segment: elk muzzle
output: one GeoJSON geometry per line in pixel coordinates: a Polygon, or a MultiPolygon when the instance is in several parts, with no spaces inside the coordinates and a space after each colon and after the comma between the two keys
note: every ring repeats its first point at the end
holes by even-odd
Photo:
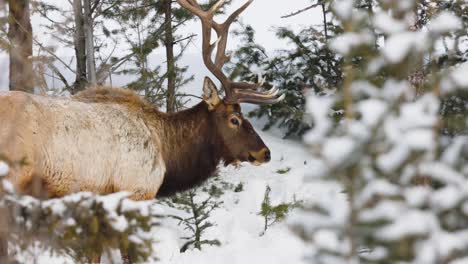
{"type": "Polygon", "coordinates": [[[249,156],[248,158],[249,162],[255,165],[261,165],[261,164],[269,162],[271,159],[271,154],[269,149],[268,148],[264,148],[257,152],[249,152],[249,156]]]}

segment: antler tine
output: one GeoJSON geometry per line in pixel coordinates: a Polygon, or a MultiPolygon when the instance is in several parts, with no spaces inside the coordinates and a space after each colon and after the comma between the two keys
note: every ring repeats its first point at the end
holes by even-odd
{"type": "Polygon", "coordinates": [[[239,104],[240,102],[256,104],[262,105],[275,104],[280,102],[285,99],[285,94],[283,94],[279,97],[271,98],[259,98],[251,97],[239,98],[238,100],[239,104]]]}
{"type": "Polygon", "coordinates": [[[260,104],[272,104],[277,103],[281,101],[285,98],[285,94],[283,94],[279,97],[277,97],[279,91],[280,90],[275,87],[273,87],[273,88],[267,91],[261,92],[256,91],[248,90],[235,89],[234,92],[238,101],[238,102],[242,102],[260,104]]]}
{"type": "Polygon", "coordinates": [[[183,7],[188,10],[192,13],[197,16],[201,19],[205,16],[205,13],[200,7],[196,1],[197,0],[177,0],[178,3],[183,7]]]}
{"type": "Polygon", "coordinates": [[[229,61],[230,57],[226,55],[226,50],[228,38],[229,29],[231,25],[235,20],[254,0],[250,0],[243,5],[233,13],[232,13],[224,23],[220,24],[214,23],[213,26],[221,42],[219,43],[215,61],[215,65],[218,67],[223,67],[226,62],[229,61]]]}
{"type": "Polygon", "coordinates": [[[208,12],[213,15],[220,9],[223,4],[224,6],[225,0],[220,0],[218,1],[212,6],[208,12]]]}
{"type": "Polygon", "coordinates": [[[213,20],[214,15],[224,4],[226,0],[219,0],[207,11],[202,9],[196,0],[177,0],[178,3],[192,13],[200,18],[202,25],[202,35],[203,42],[202,46],[203,60],[206,66],[210,71],[221,83],[225,91],[226,95],[224,100],[229,103],[236,103],[245,102],[257,104],[272,104],[280,101],[284,96],[277,98],[278,90],[274,89],[264,92],[253,91],[262,86],[265,80],[261,79],[258,83],[238,82],[233,82],[223,73],[222,69],[224,65],[231,58],[226,53],[229,30],[230,26],[235,20],[254,0],[249,0],[229,16],[224,23],[220,24],[213,20]],[[213,28],[219,39],[215,42],[211,44],[211,34],[213,28]],[[215,59],[213,62],[212,54],[216,46],[217,48],[215,59]]]}
{"type": "Polygon", "coordinates": [[[211,41],[211,31],[215,24],[216,24],[213,20],[214,13],[224,4],[225,0],[219,0],[207,11],[202,10],[200,6],[196,0],[176,0],[180,5],[188,10],[192,13],[200,18],[202,26],[202,46],[203,60],[208,69],[220,80],[223,86],[226,90],[226,96],[232,96],[229,89],[231,85],[228,79],[224,74],[221,69],[221,67],[216,67],[215,63],[212,60],[212,55],[214,48],[219,44],[219,40],[212,44],[211,41]]]}
{"type": "Polygon", "coordinates": [[[276,98],[278,94],[278,89],[277,91],[275,87],[274,89],[264,92],[253,91],[247,90],[240,90],[236,89],[235,92],[235,94],[239,97],[237,98],[248,97],[262,98],[269,99],[276,98]]]}
{"type": "Polygon", "coordinates": [[[196,0],[188,0],[190,4],[198,8],[200,8],[200,6],[196,0]]]}

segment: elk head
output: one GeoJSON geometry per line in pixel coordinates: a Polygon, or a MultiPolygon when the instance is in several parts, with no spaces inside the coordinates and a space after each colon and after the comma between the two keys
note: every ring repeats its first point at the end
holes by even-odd
{"type": "Polygon", "coordinates": [[[203,10],[196,0],[176,0],[179,4],[193,14],[200,18],[202,27],[202,33],[203,45],[202,50],[204,63],[211,73],[220,81],[225,93],[225,97],[221,99],[213,82],[207,77],[205,77],[204,86],[204,100],[208,107],[217,130],[222,138],[227,154],[224,158],[226,163],[233,163],[247,161],[257,165],[270,161],[270,152],[253,128],[249,121],[242,116],[240,103],[265,104],[273,104],[282,100],[284,96],[278,97],[278,90],[274,88],[268,91],[257,91],[263,84],[263,80],[257,83],[237,82],[232,81],[223,73],[222,69],[224,65],[230,58],[226,53],[227,40],[230,26],[235,20],[254,0],[250,0],[230,15],[224,23],[220,24],[213,20],[214,15],[221,7],[226,0],[219,0],[207,11],[203,10]],[[219,38],[214,44],[210,41],[213,28],[219,38]],[[213,62],[213,52],[216,48],[215,60],[213,62]]]}

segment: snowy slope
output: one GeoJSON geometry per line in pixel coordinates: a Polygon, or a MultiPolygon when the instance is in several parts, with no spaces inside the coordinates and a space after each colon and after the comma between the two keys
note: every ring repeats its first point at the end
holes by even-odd
{"type": "Polygon", "coordinates": [[[272,188],[272,203],[291,202],[295,194],[297,199],[302,199],[311,194],[303,183],[303,176],[307,170],[311,168],[308,162],[309,158],[302,147],[293,143],[265,135],[261,135],[273,153],[272,161],[266,165],[257,167],[245,164],[240,168],[229,167],[221,169],[220,173],[223,180],[235,184],[243,181],[244,191],[238,193],[228,192],[222,197],[224,202],[221,208],[212,213],[210,220],[216,223],[216,226],[208,230],[207,239],[216,238],[221,241],[222,246],[206,246],[200,251],[196,249],[179,254],[181,244],[177,244],[177,238],[183,235],[182,227],[169,221],[163,224],[164,236],[155,248],[162,263],[193,264],[226,263],[224,264],[247,263],[301,263],[304,250],[304,245],[295,235],[291,233],[286,225],[280,223],[272,226],[263,237],[259,235],[263,230],[263,218],[258,215],[267,184],[272,188]],[[291,171],[285,174],[278,174],[276,170],[290,168],[291,171]]]}
{"type": "MultiPolygon", "coordinates": [[[[221,169],[220,174],[223,180],[235,184],[242,182],[245,190],[239,193],[227,192],[222,197],[224,204],[211,214],[210,220],[217,224],[208,230],[205,239],[219,239],[222,246],[205,246],[201,251],[194,249],[180,254],[179,250],[183,243],[179,238],[185,235],[183,228],[169,219],[164,220],[162,228],[156,231],[155,236],[161,241],[154,246],[155,253],[163,264],[239,264],[243,263],[270,264],[288,264],[303,263],[304,256],[308,249],[296,235],[292,233],[285,222],[276,223],[268,229],[265,235],[261,236],[264,223],[262,217],[258,215],[267,184],[272,189],[271,198],[272,204],[291,202],[294,198],[308,202],[321,199],[338,199],[343,198],[340,190],[321,183],[304,181],[304,177],[310,171],[314,169],[314,161],[303,146],[298,143],[271,136],[261,132],[261,136],[272,151],[272,161],[268,164],[257,167],[245,163],[241,168],[230,167],[221,169]],[[276,171],[291,168],[288,173],[280,174],[276,171]]],[[[173,213],[173,209],[167,208],[168,212],[173,213]]]]}
{"type": "MultiPolygon", "coordinates": [[[[245,189],[240,192],[226,191],[222,197],[223,205],[211,213],[210,221],[216,224],[207,231],[203,239],[217,239],[221,242],[221,246],[204,246],[201,251],[196,249],[190,249],[180,254],[180,249],[186,240],[180,238],[187,235],[182,226],[177,224],[176,220],[169,218],[163,219],[160,227],[154,228],[153,235],[156,241],[153,246],[154,250],[153,262],[165,264],[242,264],[246,263],[267,264],[290,264],[303,263],[304,256],[309,248],[293,233],[285,222],[276,223],[269,228],[265,234],[261,235],[264,225],[264,219],[259,214],[265,191],[267,185],[271,187],[271,203],[275,205],[281,203],[291,202],[295,199],[308,202],[320,200],[343,199],[341,190],[316,181],[304,181],[304,177],[314,169],[314,160],[300,143],[282,139],[268,134],[259,132],[261,136],[272,151],[272,162],[258,167],[246,163],[238,168],[233,167],[221,168],[220,173],[221,180],[234,184],[243,183],[245,189]],[[284,170],[290,168],[289,172],[282,174],[277,170],[284,170]]],[[[74,263],[71,259],[64,257],[53,257],[38,253],[24,259],[34,258],[39,263],[74,263]]],[[[103,256],[102,263],[120,263],[120,254],[116,251],[112,256],[103,256]]],[[[165,205],[160,205],[165,214],[181,214],[185,213],[165,205]]],[[[291,215],[296,213],[292,210],[291,215]]]]}

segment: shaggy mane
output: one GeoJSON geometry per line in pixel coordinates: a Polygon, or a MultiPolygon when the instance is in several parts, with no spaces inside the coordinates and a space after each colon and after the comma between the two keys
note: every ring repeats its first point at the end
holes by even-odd
{"type": "Polygon", "coordinates": [[[195,187],[214,174],[221,159],[231,158],[218,133],[209,112],[207,104],[203,101],[191,108],[174,113],[163,113],[133,91],[126,89],[106,87],[93,87],[85,90],[72,97],[76,100],[87,103],[106,103],[123,105],[135,112],[143,111],[149,114],[145,119],[156,132],[160,141],[164,142],[161,147],[161,152],[166,168],[163,182],[156,197],[163,197],[195,187]]]}
{"type": "Polygon", "coordinates": [[[96,87],[92,87],[78,93],[73,98],[79,101],[87,102],[104,103],[113,103],[126,105],[132,107],[147,109],[155,109],[155,106],[152,105],[147,101],[133,91],[128,89],[117,88],[109,87],[98,86],[96,87]]]}

